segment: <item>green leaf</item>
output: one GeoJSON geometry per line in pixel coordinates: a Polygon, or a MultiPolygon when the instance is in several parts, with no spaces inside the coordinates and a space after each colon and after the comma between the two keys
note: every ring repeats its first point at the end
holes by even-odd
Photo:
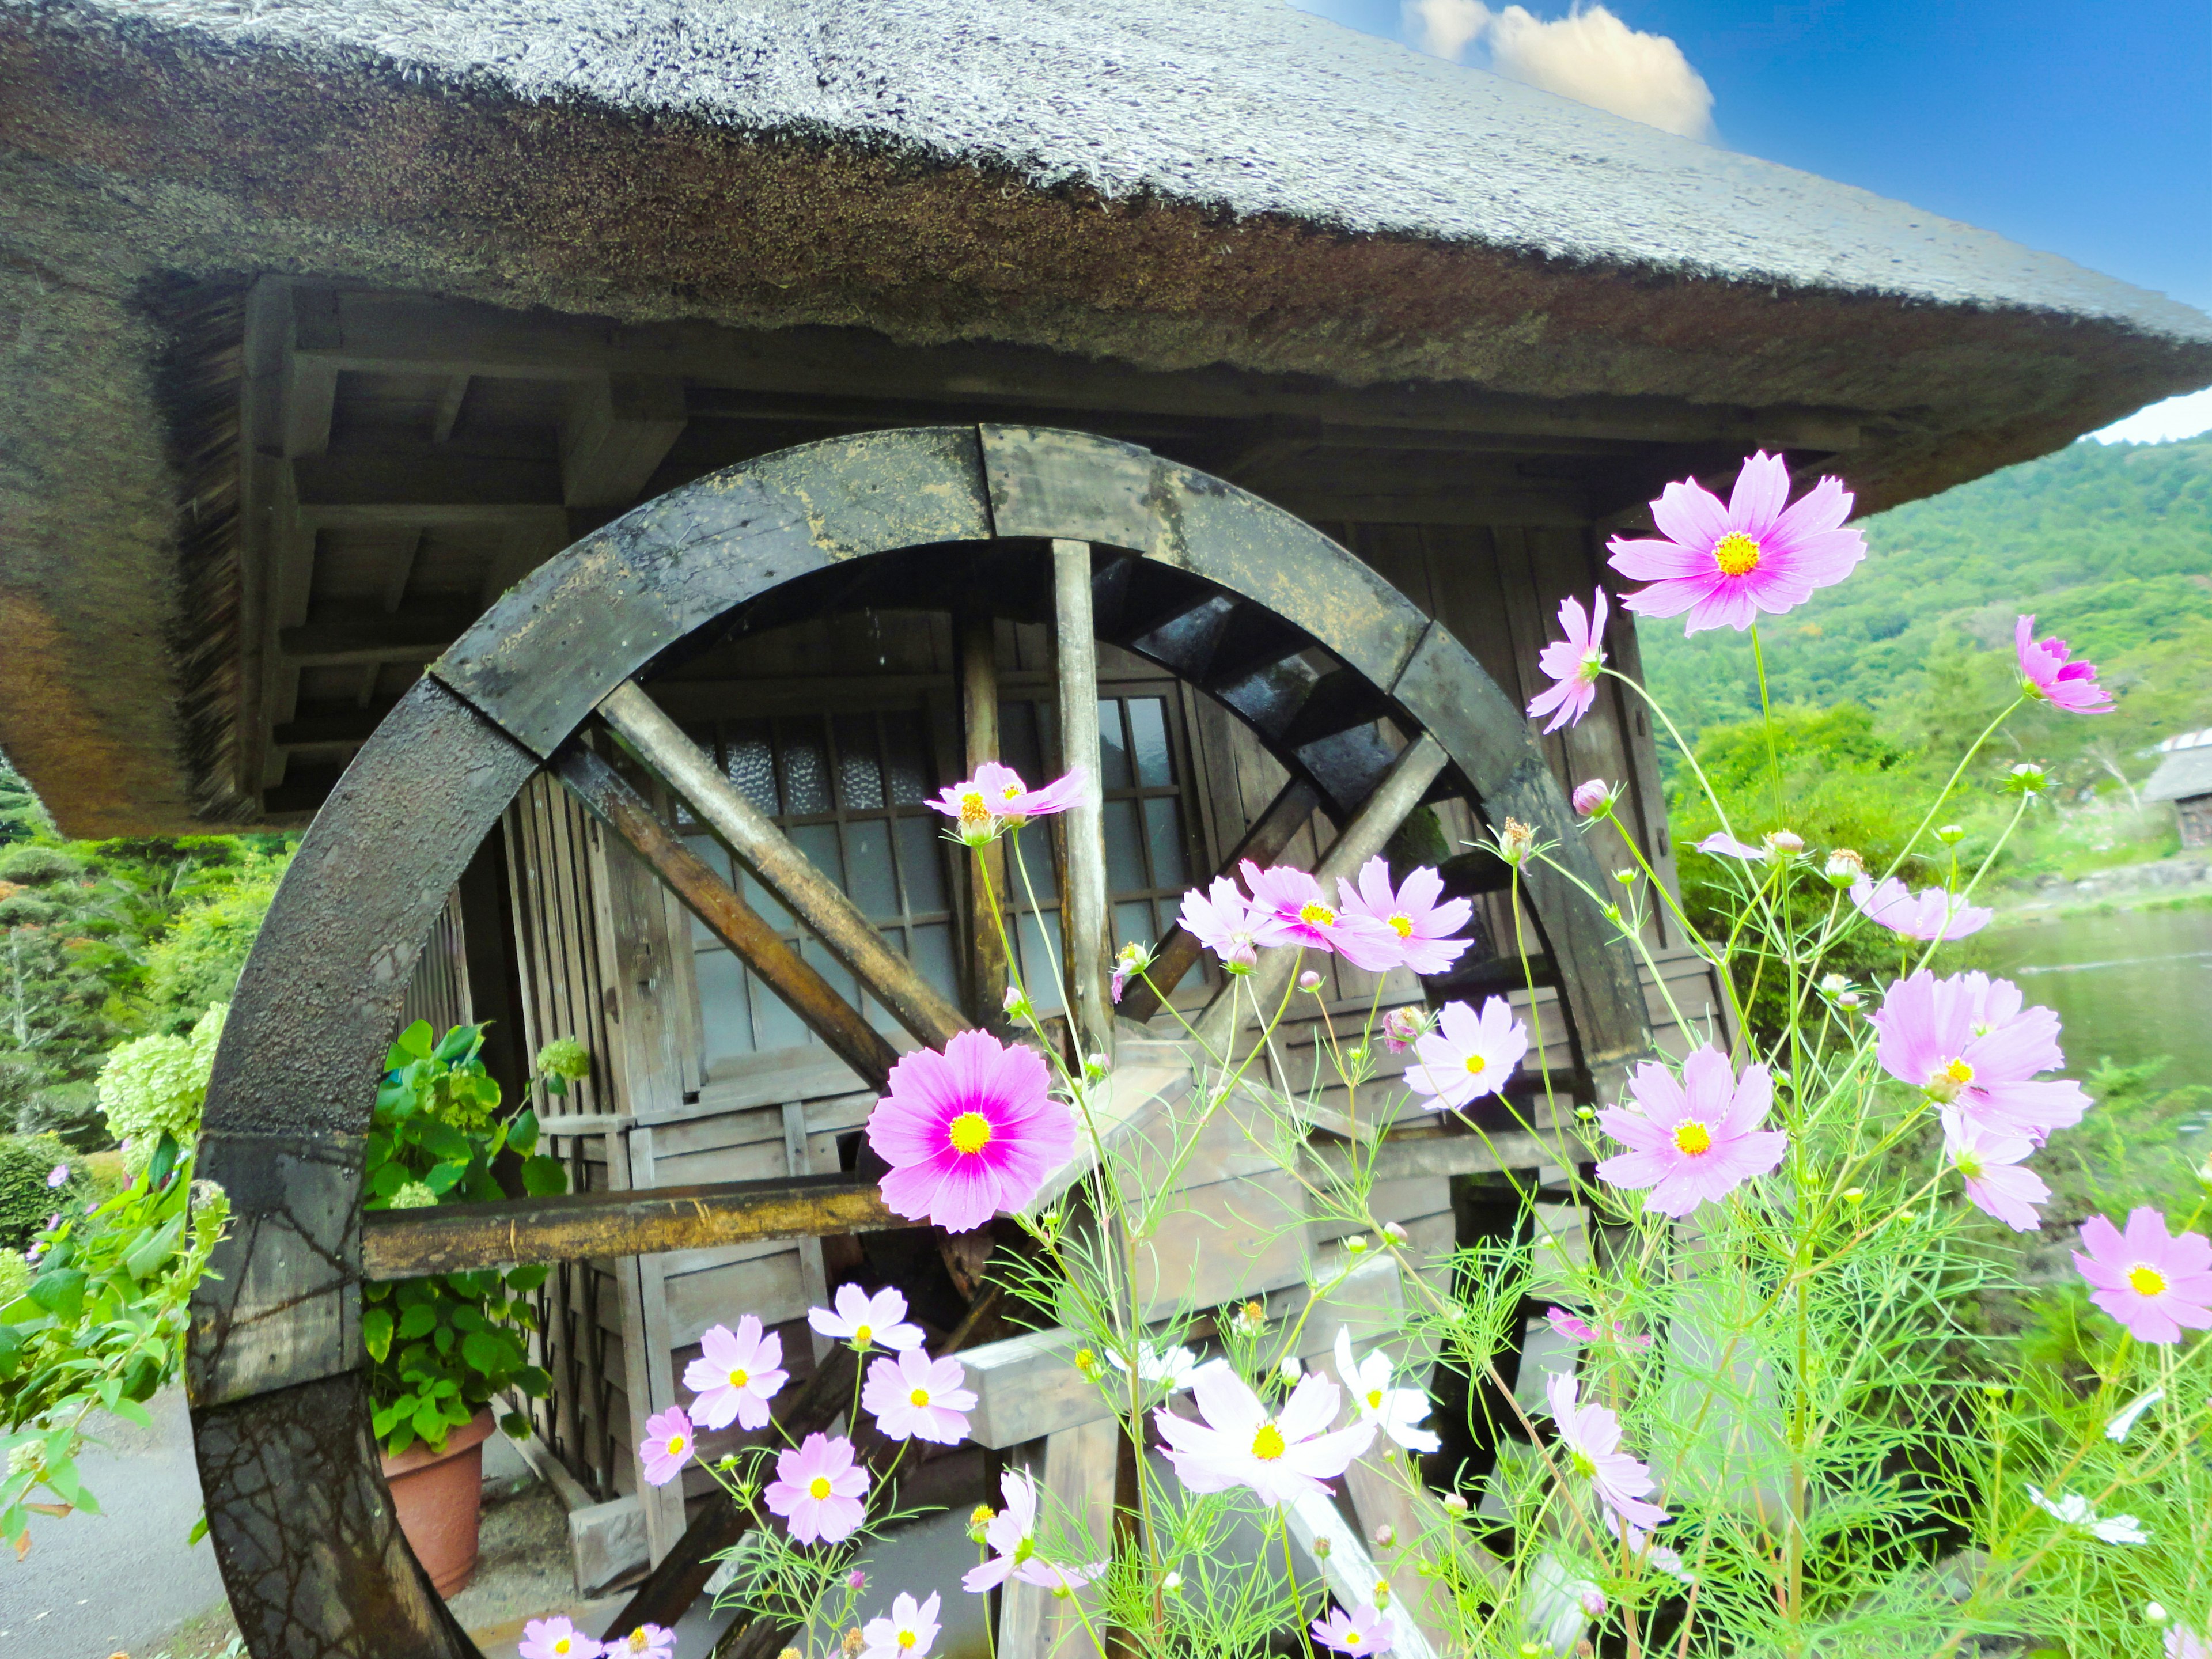
{"type": "Polygon", "coordinates": [[[175,1170],[181,1155],[181,1149],[173,1133],[165,1129],[147,1168],[146,1182],[149,1191],[157,1191],[167,1184],[175,1170]]]}
{"type": "Polygon", "coordinates": [[[164,1225],[141,1242],[125,1258],[125,1267],[134,1279],[148,1279],[170,1259],[182,1237],[187,1218],[181,1211],[164,1225]]]}
{"type": "Polygon", "coordinates": [[[507,1144],[520,1154],[527,1157],[535,1152],[539,1133],[539,1123],[534,1110],[526,1107],[512,1120],[507,1131],[507,1144]]]}
{"type": "Polygon", "coordinates": [[[482,1331],[489,1328],[484,1316],[477,1307],[463,1304],[454,1308],[449,1316],[451,1322],[457,1329],[465,1333],[482,1331]]]}
{"type": "Polygon", "coordinates": [[[511,1270],[505,1275],[509,1290],[522,1293],[532,1292],[541,1287],[548,1276],[550,1270],[548,1264],[526,1264],[511,1270]]]}
{"type": "Polygon", "coordinates": [[[416,1020],[398,1036],[387,1060],[388,1068],[396,1069],[415,1060],[428,1058],[433,1054],[433,1030],[427,1020],[416,1020]]]}
{"type": "Polygon", "coordinates": [[[513,1366],[514,1356],[511,1347],[490,1332],[472,1332],[463,1337],[462,1356],[471,1366],[489,1376],[497,1377],[513,1366]]]}
{"type": "Polygon", "coordinates": [[[397,1163],[387,1163],[375,1168],[368,1182],[370,1193],[376,1199],[388,1200],[407,1182],[408,1176],[405,1169],[397,1163]]]}
{"type": "Polygon", "coordinates": [[[541,1154],[526,1159],[522,1171],[525,1190],[531,1196],[549,1196],[566,1193],[569,1188],[567,1169],[558,1159],[541,1154]]]}
{"type": "Polygon", "coordinates": [[[380,1364],[387,1358],[393,1335],[393,1322],[390,1310],[381,1308],[371,1308],[363,1313],[362,1325],[364,1344],[373,1360],[380,1364]]]}
{"type": "Polygon", "coordinates": [[[207,1536],[209,1529],[208,1519],[204,1510],[188,1533],[187,1548],[195,1547],[207,1536]]]}
{"type": "Polygon", "coordinates": [[[514,1381],[531,1398],[544,1398],[551,1394],[552,1380],[549,1372],[537,1365],[525,1365],[517,1370],[514,1381]]]}
{"type": "Polygon", "coordinates": [[[151,1430],[155,1426],[153,1419],[141,1402],[125,1395],[118,1400],[111,1409],[115,1415],[143,1429],[151,1430]]]}
{"type": "Polygon", "coordinates": [[[530,1419],[521,1413],[510,1412],[500,1419],[500,1427],[510,1438],[518,1441],[527,1441],[533,1431],[530,1419]]]}
{"type": "Polygon", "coordinates": [[[441,1196],[451,1191],[467,1173],[469,1166],[466,1163],[442,1162],[434,1165],[423,1177],[423,1184],[441,1196]]]}
{"type": "Polygon", "coordinates": [[[450,1326],[442,1326],[433,1334],[432,1342],[438,1353],[442,1356],[450,1355],[457,1334],[450,1326]]]}
{"type": "Polygon", "coordinates": [[[62,1320],[75,1320],[82,1310],[87,1276],[82,1271],[66,1268],[45,1273],[33,1280],[27,1292],[31,1301],[62,1320]]]}
{"type": "Polygon", "coordinates": [[[568,1091],[568,1080],[557,1074],[547,1074],[541,1080],[549,1093],[557,1097],[565,1096],[568,1091]]]}
{"type": "Polygon", "coordinates": [[[20,1365],[24,1345],[21,1334],[11,1325],[0,1325],[0,1381],[12,1376],[20,1365]]]}
{"type": "Polygon", "coordinates": [[[422,1122],[419,1136],[421,1143],[439,1160],[459,1162],[465,1164],[473,1158],[476,1147],[468,1137],[448,1124],[431,1120],[422,1122]]]}
{"type": "Polygon", "coordinates": [[[481,1040],[482,1027],[471,1024],[461,1024],[452,1028],[438,1043],[434,1052],[435,1059],[451,1063],[461,1060],[471,1054],[481,1040]]]}
{"type": "Polygon", "coordinates": [[[411,1426],[415,1433],[434,1449],[444,1441],[447,1426],[447,1420],[445,1415],[434,1404],[426,1404],[419,1408],[412,1419],[411,1426]]]}
{"type": "Polygon", "coordinates": [[[398,1337],[404,1341],[422,1337],[438,1326],[438,1316],[435,1306],[427,1303],[418,1303],[404,1309],[398,1331],[398,1337]]]}
{"type": "Polygon", "coordinates": [[[392,1432],[385,1445],[387,1455],[396,1457],[404,1454],[413,1444],[416,1437],[410,1420],[399,1424],[392,1432]]]}

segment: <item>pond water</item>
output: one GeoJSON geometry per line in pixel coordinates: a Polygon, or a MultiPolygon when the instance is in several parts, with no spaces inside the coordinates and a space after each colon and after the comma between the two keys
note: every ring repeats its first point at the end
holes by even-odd
{"type": "Polygon", "coordinates": [[[1990,931],[1979,953],[1991,971],[2015,979],[2030,1003],[2051,1006],[2059,1013],[2069,1073],[2079,1077],[2094,1069],[2102,1057],[2129,1066],[2164,1054],[2172,1060],[2154,1085],[2170,1089],[2189,1084],[2212,1084],[2212,908],[2081,915],[2051,922],[1990,931]]]}

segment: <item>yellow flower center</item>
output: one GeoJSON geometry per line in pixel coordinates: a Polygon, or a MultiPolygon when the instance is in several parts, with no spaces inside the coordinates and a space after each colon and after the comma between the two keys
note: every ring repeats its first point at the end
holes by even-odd
{"type": "Polygon", "coordinates": [[[1593,1478],[1597,1469],[1595,1462],[1587,1452],[1580,1449],[1575,1449],[1571,1455],[1571,1464],[1576,1474],[1583,1478],[1593,1478]]]}
{"type": "Polygon", "coordinates": [[[1370,1409],[1380,1410],[1383,1401],[1383,1393],[1380,1389],[1369,1391],[1365,1398],[1370,1409]]]}
{"type": "Polygon", "coordinates": [[[1944,1074],[1953,1082],[1962,1085],[1972,1082],[1975,1075],[1974,1068],[1962,1059],[1953,1059],[1944,1068],[1944,1074]]]}
{"type": "Polygon", "coordinates": [[[1979,1178],[1984,1172],[1984,1167],[1978,1157],[1970,1152],[1962,1152],[1954,1155],[1954,1166],[1963,1177],[1970,1180],[1979,1178]]]}
{"type": "Polygon", "coordinates": [[[961,795],[959,821],[963,825],[977,825],[987,823],[992,816],[985,797],[980,791],[971,790],[961,795]]]}
{"type": "Polygon", "coordinates": [[[1348,1649],[1357,1649],[1364,1644],[1364,1639],[1361,1633],[1356,1629],[1346,1629],[1344,1637],[1344,1641],[1348,1649]]]}
{"type": "Polygon", "coordinates": [[[686,1437],[681,1435],[669,1437],[665,1443],[665,1453],[671,1456],[681,1456],[687,1443],[686,1437]]]}
{"type": "Polygon", "coordinates": [[[1962,1059],[1954,1058],[1937,1068],[1926,1085],[1926,1092],[1934,1099],[1945,1103],[1954,1100],[1963,1088],[1972,1082],[1976,1074],[1974,1066],[1962,1059]]]}
{"type": "Polygon", "coordinates": [[[572,1650],[572,1638],[566,1637],[556,1638],[552,1650],[556,1654],[567,1654],[572,1650]]]}
{"type": "Polygon", "coordinates": [[[1022,793],[1021,787],[1018,784],[1006,786],[1002,791],[1002,799],[1010,800],[1015,798],[1022,793]]]}
{"type": "Polygon", "coordinates": [[[955,1116],[949,1127],[949,1140],[955,1151],[964,1155],[973,1155],[981,1151],[993,1139],[992,1125],[981,1113],[969,1111],[955,1116]]]}
{"type": "Polygon", "coordinates": [[[1255,1436],[1251,1454],[1259,1460],[1270,1462],[1281,1458],[1286,1449],[1286,1443],[1279,1428],[1272,1422],[1262,1423],[1255,1436]]]}
{"type": "Polygon", "coordinates": [[[869,1344],[872,1339],[872,1327],[865,1324],[855,1327],[854,1340],[860,1344],[869,1344]]]}
{"type": "Polygon", "coordinates": [[[2132,1267],[2128,1275],[2128,1284],[2136,1293],[2148,1297],[2162,1294],[2167,1289],[2167,1281],[2160,1272],[2150,1265],[2139,1263],[2132,1267]]]}
{"type": "Polygon", "coordinates": [[[742,1389],[748,1385],[750,1373],[742,1368],[731,1370],[727,1374],[729,1385],[734,1388],[742,1389]]]}
{"type": "Polygon", "coordinates": [[[1413,931],[1413,922],[1410,916],[1400,914],[1391,915],[1389,919],[1389,924],[1401,939],[1410,938],[1413,931]]]}
{"type": "Polygon", "coordinates": [[[930,1402],[930,1395],[927,1389],[918,1388],[911,1391],[909,1398],[912,1405],[916,1407],[927,1407],[930,1402]]]}
{"type": "Polygon", "coordinates": [[[1480,1054],[1472,1054],[1468,1056],[1465,1061],[1465,1068],[1470,1075],[1478,1075],[1485,1070],[1486,1064],[1486,1057],[1480,1054]]]}
{"type": "Polygon", "coordinates": [[[1300,920],[1310,924],[1325,927],[1333,926],[1336,920],[1336,913],[1329,907],[1315,900],[1302,906],[1298,913],[1300,920]]]}
{"type": "Polygon", "coordinates": [[[816,1475],[808,1485],[809,1496],[816,1501],[825,1501],[832,1495],[831,1481],[826,1476],[816,1475]]]}
{"type": "Polygon", "coordinates": [[[648,1638],[644,1629],[641,1628],[632,1632],[626,1640],[626,1645],[632,1653],[643,1653],[648,1645],[648,1638]]]}
{"type": "Polygon", "coordinates": [[[911,1631],[900,1631],[897,1639],[898,1644],[902,1649],[911,1649],[917,1644],[917,1634],[911,1631]]]}
{"type": "Polygon", "coordinates": [[[1714,554],[1719,568],[1723,574],[1733,577],[1747,574],[1759,566],[1762,556],[1759,544],[1742,532],[1732,531],[1723,536],[1714,547],[1714,554]]]}
{"type": "Polygon", "coordinates": [[[1673,1132],[1673,1142],[1680,1152],[1691,1156],[1701,1155],[1710,1150],[1713,1143],[1713,1138],[1708,1126],[1693,1120],[1678,1124],[1673,1132]]]}

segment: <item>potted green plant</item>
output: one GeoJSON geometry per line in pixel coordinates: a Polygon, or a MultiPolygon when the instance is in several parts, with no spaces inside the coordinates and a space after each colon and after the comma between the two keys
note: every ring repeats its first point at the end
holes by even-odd
{"type": "MultiPolygon", "coordinates": [[[[528,1359],[527,1334],[538,1323],[529,1297],[546,1279],[546,1266],[532,1264],[364,1285],[362,1328],[368,1355],[374,1430],[402,1528],[439,1592],[449,1596],[467,1582],[476,1561],[483,1443],[495,1427],[493,1401],[512,1389],[535,1399],[550,1392],[550,1376],[528,1359]]],[[[394,1042],[375,1107],[365,1166],[368,1210],[494,1201],[512,1196],[502,1178],[533,1196],[567,1191],[567,1173],[558,1160],[538,1151],[538,1121],[529,1107],[502,1115],[501,1087],[481,1061],[483,1025],[458,1025],[434,1041],[428,1022],[416,1022],[394,1042]]],[[[589,1055],[572,1038],[541,1050],[536,1072],[548,1091],[557,1094],[589,1071],[589,1055]]],[[[503,1425],[518,1439],[530,1432],[527,1419],[515,1412],[503,1425]]]]}

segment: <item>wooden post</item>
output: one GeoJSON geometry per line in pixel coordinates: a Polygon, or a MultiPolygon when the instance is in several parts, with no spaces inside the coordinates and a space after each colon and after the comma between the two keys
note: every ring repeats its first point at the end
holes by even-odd
{"type": "MultiPolygon", "coordinates": [[[[966,875],[969,1013],[978,1024],[999,1030],[1006,1024],[1001,1001],[1010,980],[1007,954],[986,891],[985,877],[1004,908],[1008,899],[1006,859],[1002,844],[972,849],[966,875]]],[[[994,620],[989,614],[970,611],[957,615],[956,645],[960,687],[963,775],[970,777],[982,763],[1000,759],[999,701],[994,620]]]]}
{"type": "MultiPolygon", "coordinates": [[[[1109,1415],[1050,1434],[1024,1448],[1024,1461],[1038,1484],[1040,1519],[1057,1516],[1079,1524],[1087,1531],[1091,1560],[1110,1555],[1121,1437],[1119,1419],[1109,1415]]],[[[1040,1586],[1010,1579],[1002,1591],[997,1648],[1000,1659],[1048,1659],[1051,1656],[1085,1655],[1094,1651],[1083,1622],[1085,1613],[1095,1623],[1102,1615],[1097,1590],[1090,1589],[1065,1599],[1040,1586]]],[[[1072,1542],[1060,1559],[1074,1564],[1078,1547],[1072,1542]]]]}
{"type": "Polygon", "coordinates": [[[1084,541],[1054,540],[1053,547],[1060,720],[1063,764],[1072,771],[1080,769],[1085,779],[1084,799],[1064,817],[1066,866],[1062,919],[1071,1008],[1080,1055],[1109,1052],[1113,1030],[1105,965],[1111,952],[1103,821],[1097,644],[1093,627],[1091,547],[1084,541]]]}

